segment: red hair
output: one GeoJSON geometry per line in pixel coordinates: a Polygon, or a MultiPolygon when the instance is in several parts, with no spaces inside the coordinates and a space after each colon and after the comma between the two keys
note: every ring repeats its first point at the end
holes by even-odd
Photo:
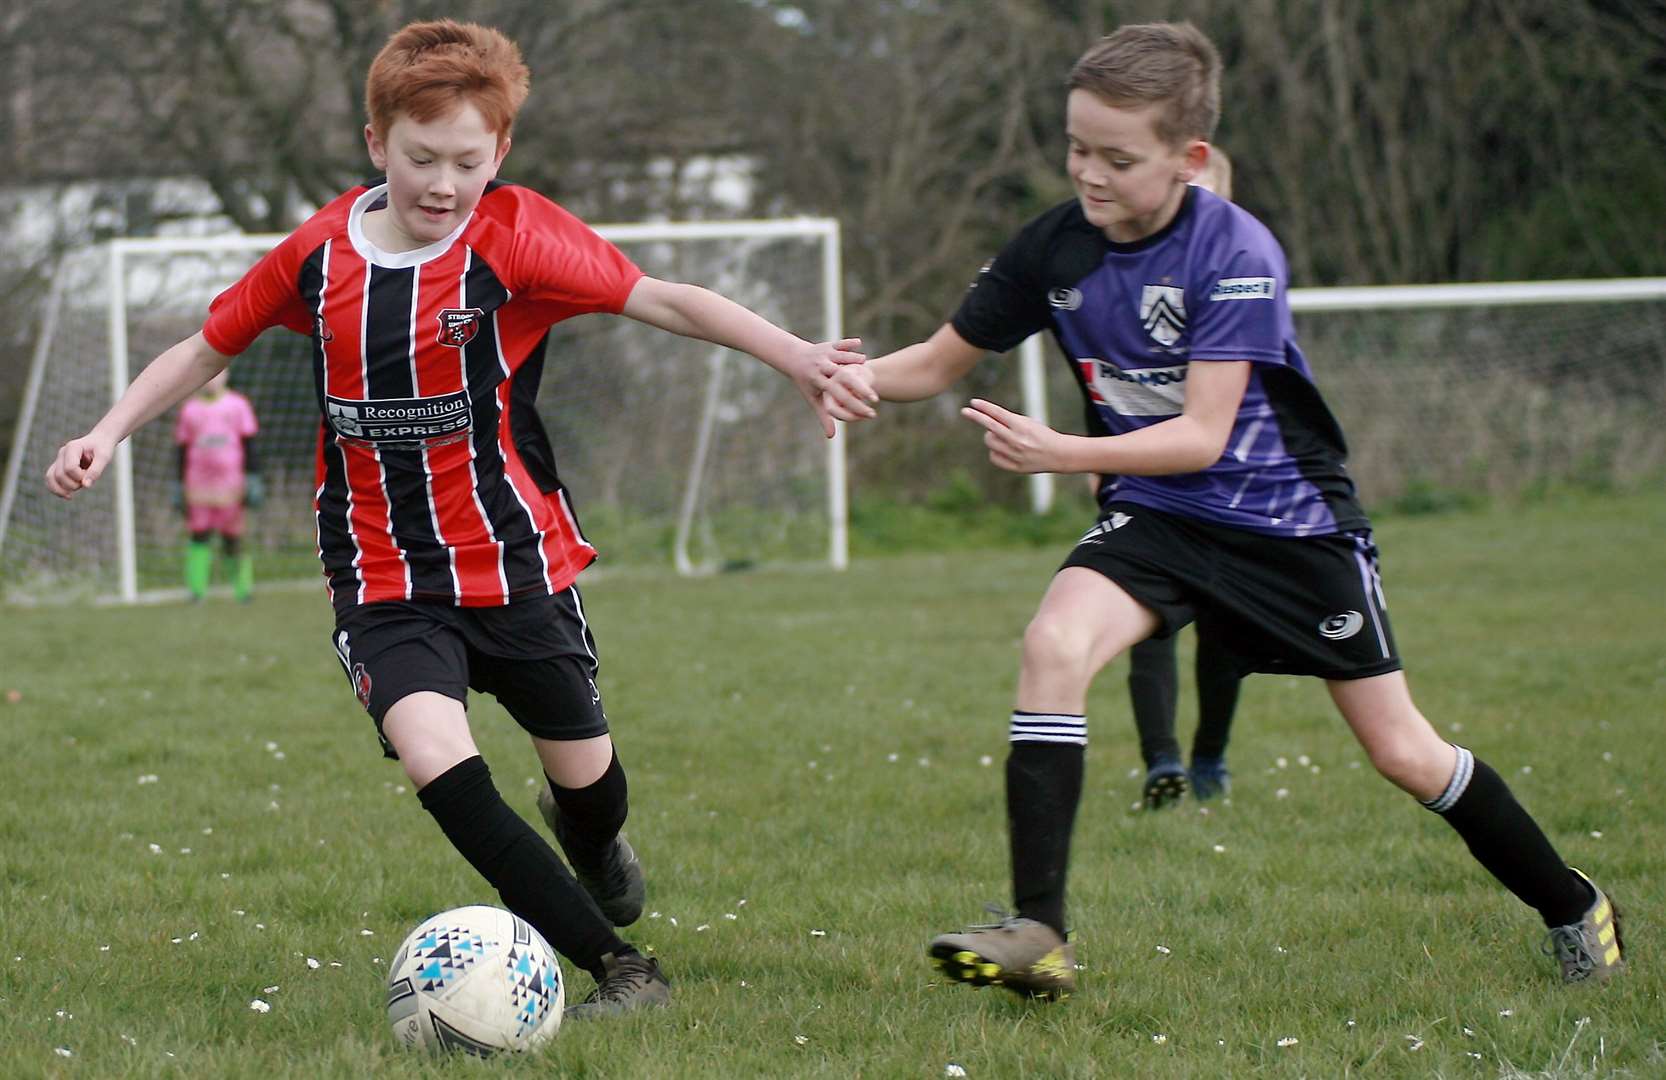
{"type": "Polygon", "coordinates": [[[395,119],[402,114],[423,124],[448,115],[464,104],[473,104],[502,146],[529,91],[530,75],[516,44],[496,29],[446,19],[408,24],[389,39],[371,64],[366,84],[365,101],[370,125],[384,139],[395,119]]]}

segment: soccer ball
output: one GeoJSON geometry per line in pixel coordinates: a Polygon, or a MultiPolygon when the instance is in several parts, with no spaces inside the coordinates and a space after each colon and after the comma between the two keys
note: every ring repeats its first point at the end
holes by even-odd
{"type": "Polygon", "coordinates": [[[433,1049],[460,1050],[483,1056],[502,1050],[525,1051],[543,1044],[556,1034],[563,1016],[564,989],[559,960],[540,934],[521,918],[493,906],[473,905],[442,912],[425,920],[403,941],[391,965],[388,984],[388,1014],[396,1039],[407,1045],[433,1049]]]}

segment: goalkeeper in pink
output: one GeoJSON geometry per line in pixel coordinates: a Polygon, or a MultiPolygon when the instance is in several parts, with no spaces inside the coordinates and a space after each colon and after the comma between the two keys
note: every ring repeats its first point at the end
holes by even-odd
{"type": "Polygon", "coordinates": [[[245,526],[245,508],[257,508],[264,499],[264,490],[253,445],[259,429],[253,406],[245,395],[229,388],[227,371],[222,370],[183,405],[174,429],[174,440],[179,448],[179,483],[174,505],[185,514],[189,534],[184,563],[185,584],[194,602],[204,600],[214,569],[213,537],[218,533],[229,567],[236,600],[247,603],[252,597],[253,574],[252,557],[242,543],[245,526]]]}

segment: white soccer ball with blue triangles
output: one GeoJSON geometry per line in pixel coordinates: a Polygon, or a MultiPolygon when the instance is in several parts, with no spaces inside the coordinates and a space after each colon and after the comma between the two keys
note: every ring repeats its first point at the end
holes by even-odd
{"type": "Polygon", "coordinates": [[[393,960],[388,981],[388,1013],[396,1038],[406,1045],[468,1052],[482,1056],[501,1051],[525,1051],[543,1044],[556,1034],[563,1016],[564,990],[561,968],[554,952],[537,931],[514,914],[491,906],[473,905],[438,913],[421,923],[404,941],[393,960]]]}

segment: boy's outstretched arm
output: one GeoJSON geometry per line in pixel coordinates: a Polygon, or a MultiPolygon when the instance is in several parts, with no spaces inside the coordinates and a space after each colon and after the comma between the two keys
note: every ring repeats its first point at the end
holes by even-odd
{"type": "Polygon", "coordinates": [[[95,482],[109,464],[117,444],[145,424],[179,403],[226,367],[231,359],[211,348],[200,331],[163,352],[136,377],[118,401],[88,433],[64,444],[46,472],[46,485],[52,493],[66,499],[95,482]]]}
{"type": "Polygon", "coordinates": [[[745,351],[793,380],[816,413],[826,436],[834,435],[833,419],[867,418],[874,415],[870,402],[877,399],[860,387],[832,383],[831,377],[840,365],[861,365],[867,358],[858,351],[861,339],[849,338],[835,342],[812,344],[778,327],[743,306],[702,287],[642,277],[633,288],[622,311],[627,317],[682,335],[745,351]]]}
{"type": "MultiPolygon", "coordinates": [[[[869,364],[873,385],[881,400],[900,402],[916,401],[931,397],[946,390],[974,368],[987,351],[966,341],[951,324],[944,324],[928,339],[877,358],[869,364]]],[[[844,381],[854,372],[839,372],[839,381],[844,381]]]]}
{"type": "Polygon", "coordinates": [[[1112,436],[1081,436],[1062,433],[1026,416],[976,398],[961,413],[983,428],[992,463],[1009,471],[1024,473],[1088,473],[1134,475],[1165,475],[1201,471],[1218,461],[1226,448],[1250,374],[1250,361],[1194,362],[1188,369],[1185,403],[1181,414],[1139,430],[1112,436]]]}

